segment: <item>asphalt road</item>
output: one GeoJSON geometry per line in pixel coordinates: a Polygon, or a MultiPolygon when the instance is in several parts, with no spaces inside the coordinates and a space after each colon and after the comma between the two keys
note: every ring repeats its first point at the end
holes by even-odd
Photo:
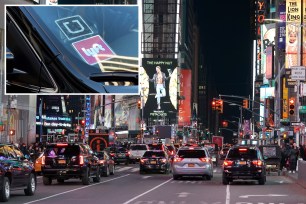
{"type": "Polygon", "coordinates": [[[267,184],[258,186],[257,182],[235,182],[226,186],[221,183],[221,172],[220,168],[215,169],[214,178],[209,181],[198,178],[185,178],[178,180],[172,180],[172,175],[154,173],[144,174],[139,174],[139,168],[137,164],[127,166],[121,165],[116,167],[115,175],[102,178],[100,183],[91,183],[91,185],[85,186],[78,179],[68,180],[63,184],[59,184],[54,180],[51,186],[44,186],[42,183],[42,177],[38,176],[38,185],[37,190],[34,196],[24,196],[23,191],[17,191],[12,193],[9,203],[29,203],[58,204],[89,204],[93,203],[106,204],[306,204],[306,190],[287,177],[283,176],[271,175],[267,177],[267,184]]]}

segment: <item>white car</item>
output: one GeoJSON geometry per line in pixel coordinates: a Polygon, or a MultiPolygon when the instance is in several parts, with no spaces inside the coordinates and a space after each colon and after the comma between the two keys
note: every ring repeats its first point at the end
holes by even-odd
{"type": "Polygon", "coordinates": [[[147,144],[131,144],[129,150],[129,159],[131,163],[135,163],[135,162],[140,160],[140,159],[149,148],[147,144]]]}

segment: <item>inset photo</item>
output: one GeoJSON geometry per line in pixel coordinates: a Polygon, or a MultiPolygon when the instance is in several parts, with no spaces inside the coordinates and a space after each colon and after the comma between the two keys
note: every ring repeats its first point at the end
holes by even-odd
{"type": "Polygon", "coordinates": [[[130,6],[126,5],[118,6],[104,6],[98,5],[90,6],[12,6],[6,5],[6,28],[5,32],[6,56],[5,64],[6,78],[6,94],[53,94],[74,93],[135,94],[139,93],[138,75],[139,65],[139,11],[137,5],[130,6]]]}

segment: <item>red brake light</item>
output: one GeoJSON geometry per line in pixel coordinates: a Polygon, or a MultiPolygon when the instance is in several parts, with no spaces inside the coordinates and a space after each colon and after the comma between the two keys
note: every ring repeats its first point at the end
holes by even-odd
{"type": "Polygon", "coordinates": [[[79,164],[82,165],[84,164],[84,157],[83,156],[79,156],[79,164]]]}
{"type": "Polygon", "coordinates": [[[257,166],[262,166],[262,164],[263,164],[261,160],[253,160],[252,163],[257,166]]]}
{"type": "Polygon", "coordinates": [[[142,163],[144,163],[148,160],[146,159],[140,159],[141,164],[142,163]]]}
{"type": "Polygon", "coordinates": [[[69,145],[64,143],[63,143],[59,143],[55,145],[58,147],[64,147],[69,145]]]}
{"type": "Polygon", "coordinates": [[[223,164],[225,166],[232,166],[233,162],[234,161],[226,160],[225,160],[223,164]]]}
{"type": "Polygon", "coordinates": [[[175,159],[174,157],[174,162],[180,162],[184,159],[183,158],[177,157],[175,159]]]}
{"type": "Polygon", "coordinates": [[[170,155],[174,155],[174,151],[169,152],[172,154],[170,155]]]}
{"type": "Polygon", "coordinates": [[[245,148],[239,148],[239,151],[242,152],[246,152],[248,150],[245,148]]]}
{"type": "Polygon", "coordinates": [[[41,163],[43,165],[45,165],[45,156],[42,156],[41,163]]]}
{"type": "Polygon", "coordinates": [[[208,158],[199,158],[200,161],[205,162],[210,162],[210,159],[208,158]]]}
{"type": "Polygon", "coordinates": [[[165,158],[161,160],[163,163],[166,163],[167,160],[165,158]]]}
{"type": "Polygon", "coordinates": [[[190,150],[193,150],[195,148],[193,147],[189,147],[190,150]]]}
{"type": "Polygon", "coordinates": [[[114,153],[110,153],[110,156],[114,157],[116,155],[114,153]]]}

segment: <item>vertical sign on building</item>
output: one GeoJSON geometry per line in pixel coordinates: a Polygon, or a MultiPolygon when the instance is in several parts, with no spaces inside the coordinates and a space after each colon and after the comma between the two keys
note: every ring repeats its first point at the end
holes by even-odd
{"type": "Polygon", "coordinates": [[[191,122],[190,120],[191,118],[191,70],[187,69],[181,69],[180,78],[180,92],[181,100],[179,100],[179,115],[178,124],[180,127],[185,126],[190,126],[191,122]]]}
{"type": "Polygon", "coordinates": [[[277,23],[278,29],[278,48],[283,50],[285,49],[286,41],[286,5],[287,4],[283,3],[279,5],[279,17],[282,22],[277,23]]]}
{"type": "MultiPolygon", "coordinates": [[[[302,45],[303,45],[302,48],[302,66],[306,66],[306,28],[303,26],[302,29],[303,42],[302,45]]],[[[302,16],[303,16],[302,20],[302,24],[304,25],[304,24],[306,21],[306,0],[303,0],[302,16]]]]}
{"type": "Polygon", "coordinates": [[[266,5],[265,0],[258,0],[257,3],[256,23],[257,26],[256,27],[257,31],[256,36],[257,43],[256,54],[257,55],[256,60],[256,73],[261,74],[262,74],[261,61],[261,48],[262,44],[261,39],[261,26],[264,22],[265,17],[265,13],[266,5]]]}
{"type": "Polygon", "coordinates": [[[90,95],[86,95],[85,98],[85,111],[86,109],[85,115],[86,113],[85,118],[85,136],[88,137],[89,133],[90,122],[91,116],[91,97],[90,95]]]}
{"type": "Polygon", "coordinates": [[[268,46],[266,49],[266,73],[265,75],[266,79],[271,79],[273,76],[273,69],[274,59],[273,61],[274,57],[274,46],[268,46]]]}
{"type": "Polygon", "coordinates": [[[299,41],[298,37],[300,32],[299,29],[301,22],[301,0],[288,0],[290,1],[286,1],[286,56],[285,60],[286,68],[299,65],[298,60],[298,47],[299,41]]]}

